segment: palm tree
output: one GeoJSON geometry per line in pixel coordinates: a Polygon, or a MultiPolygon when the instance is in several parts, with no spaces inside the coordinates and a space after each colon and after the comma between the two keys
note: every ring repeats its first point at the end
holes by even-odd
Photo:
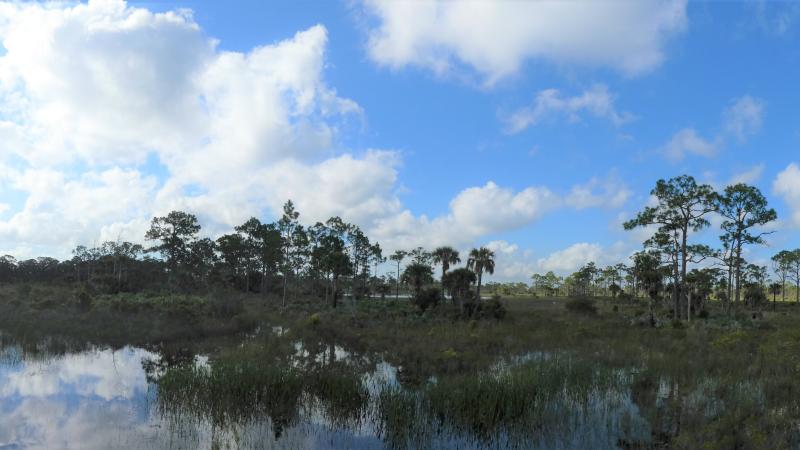
{"type": "Polygon", "coordinates": [[[482,276],[484,271],[490,274],[493,274],[495,266],[495,253],[489,249],[481,246],[480,248],[471,250],[467,263],[467,267],[477,275],[476,302],[480,302],[481,298],[480,293],[482,281],[482,276]]]}
{"type": "Polygon", "coordinates": [[[410,286],[414,292],[415,298],[418,297],[423,286],[432,282],[433,281],[432,270],[430,266],[419,263],[410,263],[405,269],[402,276],[402,282],[410,286]]]}
{"type": "Polygon", "coordinates": [[[470,292],[471,285],[476,281],[476,274],[465,268],[458,268],[444,275],[442,279],[443,288],[450,292],[451,298],[459,303],[461,313],[463,314],[464,310],[464,300],[467,299],[470,292]]]}
{"type": "MultiPolygon", "coordinates": [[[[444,282],[445,275],[449,269],[451,264],[457,264],[461,262],[458,251],[448,246],[443,246],[435,249],[432,254],[434,264],[441,264],[442,268],[442,272],[441,281],[444,282]]],[[[442,295],[444,298],[444,288],[442,291],[442,295]]]]}
{"type": "Polygon", "coordinates": [[[397,263],[397,270],[396,275],[397,273],[396,284],[396,301],[399,297],[399,288],[401,276],[400,269],[400,265],[402,261],[408,254],[408,252],[401,250],[397,250],[388,258],[397,263]]]}

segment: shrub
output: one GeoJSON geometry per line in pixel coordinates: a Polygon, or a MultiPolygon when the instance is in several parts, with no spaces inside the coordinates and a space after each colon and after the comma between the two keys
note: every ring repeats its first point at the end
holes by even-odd
{"type": "Polygon", "coordinates": [[[310,315],[308,319],[307,320],[308,325],[312,326],[313,327],[317,326],[321,321],[321,316],[317,313],[313,313],[315,314],[310,315]]]}
{"type": "Polygon", "coordinates": [[[500,295],[495,295],[489,300],[481,303],[478,307],[479,317],[484,318],[493,318],[499,320],[503,319],[506,313],[506,309],[500,300],[500,295]]]}
{"type": "Polygon", "coordinates": [[[597,309],[593,300],[587,297],[579,297],[568,300],[565,305],[567,310],[573,313],[581,314],[586,315],[597,315],[597,309]]]}
{"type": "Polygon", "coordinates": [[[420,289],[413,299],[414,304],[419,307],[421,311],[425,311],[431,307],[435,307],[438,303],[441,297],[441,292],[439,288],[433,287],[428,287],[420,289]]]}
{"type": "Polygon", "coordinates": [[[697,315],[698,318],[700,319],[707,320],[709,317],[709,312],[706,310],[701,310],[697,315]]]}

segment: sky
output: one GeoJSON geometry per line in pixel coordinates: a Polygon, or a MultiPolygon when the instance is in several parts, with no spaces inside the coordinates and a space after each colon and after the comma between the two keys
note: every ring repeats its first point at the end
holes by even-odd
{"type": "MultiPolygon", "coordinates": [[[[0,3],[0,255],[68,257],[75,246],[120,240],[141,242],[152,217],[181,209],[198,215],[205,236],[217,237],[253,216],[275,221],[285,200],[292,199],[308,225],[335,215],[359,225],[386,250],[452,245],[463,252],[484,244],[497,254],[496,281],[525,281],[535,272],[569,273],[591,260],[603,265],[624,261],[640,247],[647,231],[624,231],[621,224],[647,205],[656,179],[688,174],[719,189],[739,181],[758,186],[778,213],[766,246],[747,249],[746,258],[764,265],[779,249],[800,247],[800,107],[800,3],[764,1],[692,2],[678,0],[534,1],[149,1],[102,0],[85,3],[0,3]]],[[[696,242],[716,243],[719,219],[712,217],[712,227],[692,237],[696,242]]]]}

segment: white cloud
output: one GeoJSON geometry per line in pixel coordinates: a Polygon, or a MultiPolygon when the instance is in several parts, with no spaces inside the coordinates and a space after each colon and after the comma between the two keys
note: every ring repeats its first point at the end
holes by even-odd
{"type": "Polygon", "coordinates": [[[800,226],[800,168],[796,163],[792,163],[778,174],[773,184],[773,189],[775,193],[781,196],[790,208],[792,215],[791,220],[795,225],[800,226]]]}
{"type": "Polygon", "coordinates": [[[694,129],[690,128],[684,128],[673,135],[669,142],[660,150],[669,159],[675,161],[680,161],[688,154],[706,157],[711,157],[716,155],[720,143],[708,140],[698,135],[694,129]]]}
{"type": "MultiPolygon", "coordinates": [[[[540,185],[515,190],[491,182],[462,190],[450,203],[448,211],[439,217],[416,216],[404,208],[396,193],[400,158],[396,152],[377,149],[345,154],[333,152],[343,128],[363,114],[357,102],[339,96],[323,79],[328,31],[318,24],[285,40],[243,52],[221,51],[185,11],[155,13],[114,0],[78,4],[0,3],[0,37],[7,52],[0,57],[0,139],[0,189],[22,193],[22,205],[12,204],[0,220],[0,251],[12,251],[21,258],[46,254],[64,258],[76,244],[95,244],[105,240],[141,240],[151,218],[179,208],[198,215],[206,233],[213,236],[267,210],[278,212],[284,200],[292,198],[307,223],[336,215],[360,225],[387,249],[442,245],[472,245],[482,237],[526,226],[563,205],[579,208],[623,202],[625,195],[594,181],[565,198],[540,185]]],[[[609,104],[581,102],[564,110],[621,117],[609,104]]]]}
{"type": "Polygon", "coordinates": [[[730,185],[741,183],[748,184],[752,184],[758,181],[761,177],[766,166],[762,163],[754,166],[748,170],[735,174],[730,179],[727,184],[730,185]]]}
{"type": "Polygon", "coordinates": [[[564,273],[572,272],[589,262],[597,262],[603,254],[603,249],[599,244],[593,243],[576,243],[565,249],[555,252],[544,258],[538,259],[538,266],[543,270],[564,273]]]}
{"type": "Polygon", "coordinates": [[[622,207],[627,201],[631,197],[632,193],[625,185],[614,176],[611,176],[604,180],[594,177],[584,184],[573,186],[569,194],[565,199],[567,204],[576,209],[583,209],[593,207],[599,207],[616,209],[622,207]]]}
{"type": "Polygon", "coordinates": [[[392,152],[370,151],[362,155],[331,153],[339,129],[363,113],[354,101],[340,97],[323,80],[327,31],[319,24],[275,44],[257,47],[246,53],[219,51],[186,11],[155,13],[114,0],[75,4],[0,4],[0,34],[6,53],[0,57],[0,135],[2,139],[0,188],[10,187],[27,196],[22,209],[5,211],[9,219],[0,221],[0,246],[65,255],[76,242],[89,244],[104,239],[140,239],[151,216],[179,208],[195,212],[212,233],[232,226],[270,206],[275,211],[286,198],[295,198],[307,216],[318,218],[333,212],[358,219],[374,214],[400,211],[393,189],[398,159],[392,152]],[[163,179],[147,175],[151,159],[165,167],[163,179]]]}
{"type": "Polygon", "coordinates": [[[496,240],[486,243],[484,246],[497,254],[504,254],[508,255],[513,254],[519,249],[518,245],[510,243],[504,240],[496,240]]]}
{"type": "Polygon", "coordinates": [[[409,210],[378,220],[373,230],[375,237],[388,248],[409,248],[418,246],[433,247],[441,245],[450,245],[459,246],[471,244],[477,239],[488,234],[513,230],[529,224],[561,205],[562,199],[545,187],[529,187],[517,192],[500,186],[490,181],[483,186],[464,189],[451,201],[448,213],[431,219],[424,215],[415,217],[409,210]]]}
{"type": "Polygon", "coordinates": [[[582,113],[586,113],[598,118],[607,119],[617,126],[632,120],[633,116],[627,112],[618,112],[614,104],[615,99],[606,86],[598,84],[576,96],[566,97],[557,89],[548,89],[541,91],[537,94],[532,106],[519,109],[510,114],[505,120],[509,133],[516,133],[550,118],[559,117],[564,117],[571,122],[579,121],[582,113]]]}
{"type": "Polygon", "coordinates": [[[706,157],[714,157],[724,145],[726,140],[731,136],[737,139],[740,143],[744,143],[749,137],[759,132],[762,125],[764,113],[764,101],[747,95],[733,100],[730,106],[723,111],[722,131],[717,133],[715,139],[707,139],[700,136],[694,128],[685,128],[675,133],[667,144],[663,146],[659,151],[672,161],[680,161],[688,154],[706,157]]]}
{"type": "Polygon", "coordinates": [[[444,1],[440,0],[406,2],[386,0],[363,0],[364,10],[377,22],[369,31],[368,54],[378,64],[394,68],[414,65],[428,68],[439,74],[451,73],[455,65],[464,65],[473,69],[489,84],[515,73],[527,60],[543,60],[558,64],[575,64],[611,67],[631,76],[653,69],[664,60],[663,48],[668,38],[686,28],[686,0],[660,0],[589,2],[444,1]]]}
{"type": "Polygon", "coordinates": [[[616,242],[609,246],[604,247],[597,243],[583,243],[576,243],[564,249],[552,253],[546,257],[537,260],[537,267],[539,272],[553,271],[563,275],[567,275],[574,272],[587,263],[593,262],[600,267],[614,264],[625,261],[632,252],[630,245],[623,242],[616,242]]]}
{"type": "Polygon", "coordinates": [[[762,100],[747,95],[734,100],[731,105],[724,111],[724,123],[725,130],[736,138],[739,142],[743,142],[749,137],[759,132],[762,126],[764,111],[764,104],[762,100]]]}

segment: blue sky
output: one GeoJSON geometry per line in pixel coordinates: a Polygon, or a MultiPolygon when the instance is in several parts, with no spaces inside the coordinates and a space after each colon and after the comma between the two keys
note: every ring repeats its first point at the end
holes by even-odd
{"type": "MultiPolygon", "coordinates": [[[[389,249],[419,245],[490,246],[498,253],[498,279],[526,279],[534,271],[568,272],[592,258],[602,264],[617,262],[638,248],[642,233],[622,232],[620,223],[644,206],[656,179],[688,173],[719,188],[734,180],[759,186],[780,215],[768,248],[753,249],[751,259],[762,262],[778,248],[800,245],[800,174],[797,147],[800,10],[794,3],[646,1],[636,2],[383,2],[375,0],[331,2],[108,2],[3,5],[0,32],[5,53],[0,64],[0,93],[3,97],[0,164],[0,250],[26,256],[45,252],[64,257],[75,244],[117,239],[139,240],[151,216],[179,208],[197,213],[213,237],[254,214],[270,221],[286,197],[291,197],[309,222],[335,213],[362,226],[389,249]],[[24,24],[39,24],[36,36],[24,24]]],[[[713,242],[717,232],[711,229],[697,239],[713,242]]]]}

